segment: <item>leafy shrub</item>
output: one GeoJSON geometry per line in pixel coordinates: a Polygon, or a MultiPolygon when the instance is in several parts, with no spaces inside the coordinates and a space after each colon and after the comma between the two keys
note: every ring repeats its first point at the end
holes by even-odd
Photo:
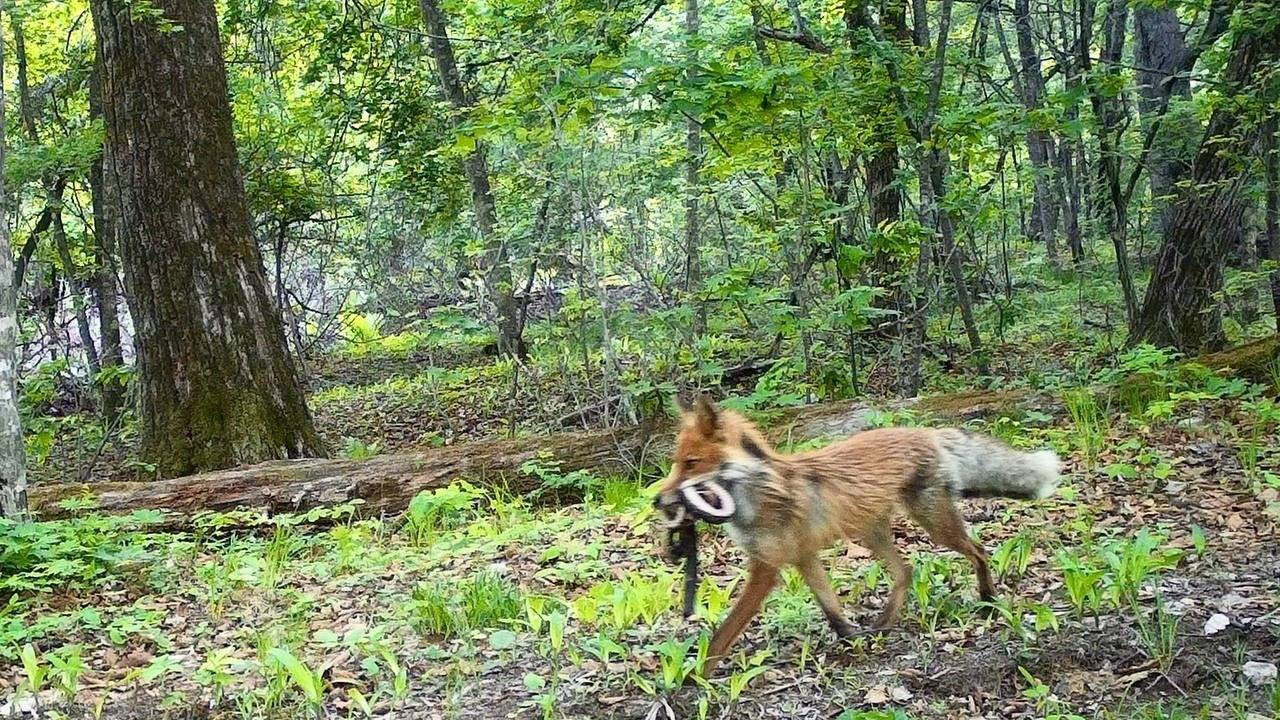
{"type": "Polygon", "coordinates": [[[345,437],[342,452],[342,457],[349,459],[366,459],[377,455],[380,451],[380,447],[377,442],[367,443],[358,438],[350,437],[345,437]]]}
{"type": "Polygon", "coordinates": [[[537,458],[527,461],[520,466],[520,473],[536,477],[540,480],[543,491],[566,491],[584,496],[593,492],[602,486],[602,480],[588,471],[576,470],[565,473],[560,470],[558,462],[546,454],[542,454],[537,458]]]}
{"type": "Polygon", "coordinates": [[[45,592],[60,588],[89,589],[108,582],[122,567],[149,559],[151,543],[160,541],[159,536],[148,536],[141,528],[163,520],[163,514],[155,511],[137,511],[125,516],[95,515],[58,521],[20,522],[0,518],[0,593],[45,592]]]}
{"type": "Polygon", "coordinates": [[[496,628],[520,618],[524,612],[524,602],[519,588],[508,579],[492,571],[482,571],[462,581],[435,580],[422,583],[414,589],[408,608],[412,626],[421,634],[449,639],[471,629],[496,628]]]}
{"type": "Polygon", "coordinates": [[[416,544],[421,544],[441,530],[455,526],[463,519],[471,514],[482,494],[478,488],[463,480],[444,488],[421,492],[412,499],[405,515],[405,527],[410,540],[416,544]]]}
{"type": "Polygon", "coordinates": [[[1066,392],[1063,396],[1063,403],[1071,419],[1075,444],[1082,451],[1090,466],[1096,460],[1106,440],[1108,431],[1108,421],[1092,392],[1085,387],[1066,392]]]}

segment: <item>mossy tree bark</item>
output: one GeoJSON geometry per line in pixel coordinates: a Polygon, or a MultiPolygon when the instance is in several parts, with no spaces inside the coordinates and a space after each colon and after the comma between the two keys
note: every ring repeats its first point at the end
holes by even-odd
{"type": "Polygon", "coordinates": [[[260,253],[254,238],[234,143],[224,62],[213,0],[153,0],[144,7],[126,0],[93,0],[92,9],[101,59],[107,198],[123,263],[126,297],[135,327],[143,457],[165,475],[178,475],[271,459],[317,455],[322,451],[283,332],[282,321],[268,295],[260,253]]]}
{"type": "MultiPolygon", "coordinates": [[[[1139,113],[1143,127],[1150,133],[1157,117],[1166,110],[1169,98],[1191,99],[1190,78],[1180,72],[1189,51],[1175,7],[1139,5],[1134,8],[1139,113]]],[[[1185,175],[1190,161],[1190,152],[1183,149],[1190,144],[1182,140],[1189,132],[1198,134],[1199,124],[1191,117],[1183,117],[1177,127],[1156,128],[1163,131],[1164,141],[1153,143],[1148,165],[1151,196],[1157,217],[1156,225],[1162,235],[1172,221],[1172,206],[1168,199],[1176,194],[1177,184],[1185,175]]]]}
{"type": "Polygon", "coordinates": [[[1184,351],[1204,351],[1222,346],[1222,311],[1215,297],[1223,285],[1223,263],[1238,232],[1245,206],[1241,188],[1246,176],[1243,159],[1249,152],[1261,127],[1242,98],[1249,97],[1261,104],[1268,102],[1266,84],[1259,72],[1280,57],[1280,44],[1274,41],[1274,16],[1280,9],[1280,0],[1255,0],[1241,6],[1227,66],[1223,75],[1224,101],[1213,112],[1193,164],[1190,183],[1180,185],[1168,227],[1158,251],[1154,272],[1131,336],[1133,340],[1173,346],[1184,351]]]}

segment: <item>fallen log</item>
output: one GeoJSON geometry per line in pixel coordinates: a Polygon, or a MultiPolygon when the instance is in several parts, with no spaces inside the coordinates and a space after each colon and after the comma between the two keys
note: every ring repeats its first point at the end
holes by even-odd
{"type": "Polygon", "coordinates": [[[1214,370],[1228,370],[1238,376],[1265,383],[1275,382],[1280,374],[1280,334],[1276,334],[1224,350],[1199,356],[1193,361],[1214,370]]]}
{"type": "MultiPolygon", "coordinates": [[[[159,481],[53,484],[30,488],[30,504],[40,517],[53,518],[67,514],[58,504],[65,499],[92,495],[101,511],[117,513],[141,509],[160,509],[186,515],[203,510],[255,509],[270,513],[297,512],[362,500],[362,513],[376,515],[402,512],[416,494],[462,480],[480,484],[504,483],[512,493],[527,494],[541,489],[542,480],[520,469],[531,460],[556,467],[562,473],[584,470],[603,475],[616,474],[632,475],[656,467],[669,451],[672,437],[670,425],[660,424],[601,431],[555,434],[541,437],[483,441],[408,453],[380,455],[364,459],[304,459],[276,461],[159,481]]],[[[770,437],[781,443],[845,436],[867,428],[882,410],[911,408],[942,417],[961,419],[1001,414],[1016,414],[1048,399],[1022,391],[983,391],[904,401],[876,407],[853,401],[834,402],[781,411],[768,424],[770,437]]]]}
{"type": "MultiPolygon", "coordinates": [[[[543,489],[542,479],[520,470],[528,462],[554,463],[562,473],[583,470],[599,474],[633,475],[656,467],[670,450],[671,427],[660,423],[611,430],[556,434],[534,438],[482,441],[409,453],[381,455],[366,459],[309,459],[277,461],[160,481],[56,484],[31,487],[29,504],[40,516],[50,518],[68,514],[59,504],[64,499],[93,495],[104,512],[126,512],[138,509],[161,509],[187,515],[200,510],[223,511],[244,508],[274,513],[297,512],[362,500],[364,513],[375,515],[401,512],[416,494],[464,479],[477,484],[505,483],[512,492],[526,494],[543,489]]],[[[941,419],[964,420],[981,417],[1019,416],[1029,410],[1051,411],[1057,399],[1025,390],[977,390],[895,402],[874,406],[854,401],[833,402],[780,411],[766,423],[770,439],[782,444],[846,436],[871,426],[880,411],[909,409],[941,419]]],[[[1196,357],[1197,364],[1259,380],[1271,380],[1280,368],[1280,337],[1273,336],[1218,353],[1196,357]]],[[[1093,389],[1105,397],[1115,389],[1101,386],[1093,389]]]]}

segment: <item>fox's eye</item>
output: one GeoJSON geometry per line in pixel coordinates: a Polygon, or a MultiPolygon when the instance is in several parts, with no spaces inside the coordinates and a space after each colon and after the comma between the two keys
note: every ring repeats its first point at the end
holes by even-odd
{"type": "Polygon", "coordinates": [[[700,460],[695,458],[690,458],[683,461],[683,465],[685,469],[692,469],[700,460]]]}

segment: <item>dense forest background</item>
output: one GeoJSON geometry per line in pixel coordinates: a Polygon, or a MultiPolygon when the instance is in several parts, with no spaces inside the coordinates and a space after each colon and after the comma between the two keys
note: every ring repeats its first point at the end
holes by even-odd
{"type": "MultiPolygon", "coordinates": [[[[0,652],[0,716],[53,703],[50,677],[72,703],[83,674],[96,701],[172,710],[188,701],[243,717],[374,713],[374,707],[545,716],[798,715],[789,698],[822,717],[894,718],[887,704],[927,717],[1182,717],[1165,705],[1243,718],[1279,711],[1276,554],[1265,546],[1280,511],[1280,354],[1280,3],[1275,0],[502,0],[10,0],[0,10],[0,652]],[[1053,446],[1067,461],[1063,496],[1028,510],[976,505],[998,576],[1020,590],[982,618],[952,601],[960,573],[949,560],[918,560],[907,636],[867,641],[853,662],[809,641],[825,632],[791,580],[728,681],[698,698],[677,693],[698,640],[676,641],[674,581],[649,544],[651,483],[663,473],[674,395],[701,390],[761,423],[782,449],[806,449],[857,429],[888,424],[963,423],[1020,447],[1053,446]]],[[[738,578],[733,551],[715,539],[698,617],[715,621],[738,578]]],[[[841,595],[876,598],[884,579],[874,562],[835,571],[841,595]]]]}
{"type": "MultiPolygon", "coordinates": [[[[344,442],[336,428],[315,436],[300,386],[321,383],[329,350],[358,356],[377,346],[430,355],[439,373],[415,380],[482,390],[470,405],[486,433],[536,431],[560,425],[632,422],[658,411],[675,389],[732,384],[749,391],[740,403],[784,405],[870,393],[912,396],[926,388],[1044,384],[1043,358],[1079,377],[1121,347],[1146,342],[1192,353],[1271,332],[1279,289],[1275,211],[1276,9],[1268,3],[1069,3],[704,4],[659,3],[227,3],[130,3],[22,2],[7,9],[8,188],[24,416],[34,466],[62,443],[88,454],[138,444],[137,469],[170,475],[285,455],[310,455],[344,442]],[[472,351],[495,356],[479,375],[458,380],[444,370],[472,351]]],[[[473,429],[454,427],[412,439],[437,442],[473,429]]]]}

